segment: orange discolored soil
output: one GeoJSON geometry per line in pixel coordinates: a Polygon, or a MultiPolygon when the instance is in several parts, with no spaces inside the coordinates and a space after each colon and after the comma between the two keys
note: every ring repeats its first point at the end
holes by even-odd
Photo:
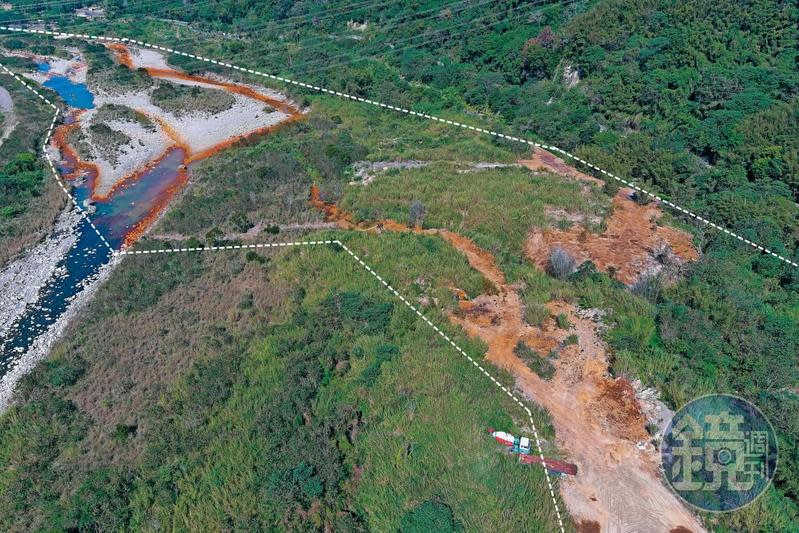
{"type": "Polygon", "coordinates": [[[584,226],[577,224],[566,230],[549,229],[531,232],[526,243],[526,252],[535,264],[542,268],[547,268],[551,250],[555,247],[563,248],[580,263],[589,260],[595,264],[598,270],[611,273],[624,284],[633,284],[642,274],[661,270],[664,261],[675,260],[678,264],[698,260],[698,252],[692,242],[691,235],[678,229],[657,224],[663,213],[655,203],[640,205],[631,199],[632,189],[621,189],[613,200],[612,214],[606,219],[607,230],[598,235],[586,230],[584,226]]]}
{"type": "MultiPolygon", "coordinates": [[[[69,162],[73,170],[64,178],[73,179],[81,175],[89,175],[91,182],[93,200],[106,200],[117,190],[136,180],[156,165],[176,147],[182,148],[185,154],[183,166],[177,174],[175,182],[168,187],[160,198],[156,199],[147,215],[132,228],[125,237],[124,246],[128,246],[137,240],[160,215],[171,199],[187,183],[188,175],[185,168],[188,164],[205,159],[238,143],[253,137],[273,132],[278,128],[303,117],[301,110],[292,103],[266,94],[248,86],[217,80],[202,76],[196,76],[165,68],[144,68],[150,76],[157,78],[189,81],[216,87],[231,93],[239,94],[263,102],[289,116],[275,125],[253,130],[245,134],[231,137],[205,150],[192,152],[189,145],[180,133],[163,119],[141,110],[136,110],[157,124],[169,139],[170,143],[161,155],[146,165],[115,183],[105,194],[99,194],[96,187],[99,170],[95,164],[81,160],[77,152],[68,142],[69,136],[79,125],[79,120],[82,112],[75,112],[70,123],[59,126],[54,133],[52,142],[54,147],[58,149],[63,159],[69,162]]],[[[134,64],[128,47],[122,44],[108,44],[109,48],[114,51],[117,61],[128,68],[133,68],[134,64]]]]}
{"type": "Polygon", "coordinates": [[[534,148],[531,159],[527,160],[520,160],[517,162],[532,170],[550,172],[563,176],[575,178],[585,182],[600,186],[604,185],[603,181],[580,171],[568,165],[560,158],[541,148],[534,148]]]}
{"type": "MultiPolygon", "coordinates": [[[[425,234],[438,234],[463,253],[471,265],[496,288],[469,301],[463,291],[456,291],[460,307],[449,317],[452,322],[461,326],[468,334],[484,341],[488,347],[486,360],[514,374],[517,386],[526,397],[547,410],[555,428],[558,446],[566,460],[578,464],[578,476],[563,479],[560,484],[561,495],[580,531],[703,531],[703,527],[660,480],[657,454],[651,445],[647,446],[646,422],[629,381],[609,376],[606,346],[600,337],[599,326],[584,312],[567,302],[554,301],[547,304],[551,315],[565,314],[571,326],[567,331],[559,328],[551,317],[540,327],[528,325],[523,318],[523,304],[517,287],[509,284],[492,255],[467,238],[447,230],[424,230],[425,234]],[[520,340],[544,357],[556,349],[555,374],[549,382],[541,379],[513,351],[520,340]],[[567,345],[563,342],[568,335],[576,335],[578,343],[567,345]]],[[[398,223],[385,221],[368,225],[355,225],[350,215],[332,204],[320,201],[318,188],[311,190],[311,204],[325,213],[328,220],[337,222],[342,228],[366,231],[422,231],[398,223]]]]}
{"type": "Polygon", "coordinates": [[[565,314],[571,325],[569,331],[558,329],[551,318],[540,328],[524,323],[520,297],[515,287],[505,284],[503,274],[490,262],[485,260],[485,251],[478,255],[472,242],[461,238],[448,241],[465,253],[472,266],[497,285],[498,295],[480,295],[473,300],[460,302],[461,310],[450,317],[452,321],[462,326],[468,334],[481,338],[489,347],[486,357],[490,362],[511,372],[524,395],[548,411],[556,431],[558,445],[568,461],[576,463],[580,469],[578,475],[561,480],[561,494],[574,520],[592,531],[667,531],[678,527],[696,532],[704,530],[696,519],[660,480],[657,455],[653,447],[646,445],[645,420],[629,381],[609,376],[606,346],[599,336],[598,325],[571,304],[564,302],[551,302],[547,305],[552,315],[565,314]],[[520,340],[543,356],[557,348],[556,373],[550,381],[542,380],[514,354],[513,349],[520,340]],[[570,333],[578,337],[577,345],[564,346],[563,341],[570,333]],[[471,261],[476,254],[481,261],[471,261]]]}

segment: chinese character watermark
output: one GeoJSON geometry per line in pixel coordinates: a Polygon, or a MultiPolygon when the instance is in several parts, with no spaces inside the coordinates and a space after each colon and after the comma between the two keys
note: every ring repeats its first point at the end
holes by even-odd
{"type": "Polygon", "coordinates": [[[687,502],[699,509],[711,511],[730,511],[748,505],[764,492],[773,478],[777,465],[777,441],[775,433],[769,422],[756,406],[738,397],[718,394],[700,397],[688,403],[676,413],[665,432],[661,445],[662,466],[665,477],[676,493],[687,502]]]}

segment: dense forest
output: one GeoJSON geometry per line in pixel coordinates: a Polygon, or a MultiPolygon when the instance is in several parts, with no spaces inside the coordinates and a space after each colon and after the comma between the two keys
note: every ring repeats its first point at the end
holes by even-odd
{"type": "MultiPolygon", "coordinates": [[[[796,261],[799,217],[799,9],[793,1],[631,1],[545,2],[429,1],[395,2],[188,1],[131,2],[105,1],[106,20],[76,23],[69,15],[80,2],[47,6],[32,0],[0,15],[0,20],[13,22],[37,19],[70,28],[145,39],[355,94],[496,128],[555,144],[662,195],[680,205],[796,261]]],[[[566,281],[547,281],[543,292],[565,291],[582,304],[614,309],[615,317],[607,338],[614,351],[613,371],[657,387],[674,408],[706,392],[736,392],[756,402],[771,420],[780,437],[780,464],[773,489],[753,507],[726,518],[708,518],[718,531],[799,529],[799,496],[799,270],[707,228],[689,224],[703,258],[677,284],[636,296],[606,275],[585,268],[566,281]]],[[[318,138],[307,144],[300,160],[314,163],[313,178],[345,183],[347,166],[366,153],[375,154],[374,140],[358,134],[359,120],[344,121],[349,131],[336,127],[334,118],[355,112],[348,108],[325,110],[318,138]]],[[[334,430],[321,448],[334,455],[329,464],[277,469],[271,487],[306,503],[316,494],[332,513],[340,508],[337,494],[327,489],[342,479],[330,441],[343,440],[334,430]]],[[[308,362],[306,353],[289,344],[288,326],[260,332],[324,383],[343,357],[339,340],[307,331],[307,316],[299,312],[287,321],[309,341],[325,347],[329,359],[308,362]]],[[[200,232],[224,222],[220,213],[195,212],[190,194],[163,223],[200,232]]],[[[397,340],[386,331],[365,378],[393,364],[397,340]]],[[[239,212],[256,197],[235,196],[221,184],[207,193],[239,212]]],[[[329,303],[348,295],[331,291],[304,306],[313,317],[324,317],[329,303]]],[[[502,262],[510,279],[530,280],[519,259],[506,254],[502,262]]],[[[419,502],[418,516],[446,514],[446,503],[431,497],[430,503],[419,502]]],[[[291,173],[289,162],[271,154],[269,177],[291,173]]],[[[416,141],[410,132],[388,120],[379,133],[416,141]]],[[[170,60],[188,70],[206,70],[207,65],[176,57],[170,60]]],[[[299,100],[320,105],[313,96],[292,89],[299,100]]],[[[37,404],[31,408],[45,424],[49,411],[37,404]]],[[[176,449],[165,445],[156,455],[173,458],[176,449]]],[[[131,487],[103,477],[103,487],[131,487]]],[[[76,524],[78,509],[70,517],[64,524],[76,524]]],[[[330,411],[325,416],[350,416],[330,411]]]]}

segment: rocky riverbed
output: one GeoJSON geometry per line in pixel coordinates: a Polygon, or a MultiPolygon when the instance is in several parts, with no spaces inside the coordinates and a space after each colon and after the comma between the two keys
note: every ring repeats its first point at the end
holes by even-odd
{"type": "Polygon", "coordinates": [[[110,275],[119,262],[121,257],[117,256],[108,263],[102,266],[95,275],[84,279],[81,283],[82,288],[71,301],[66,311],[49,327],[47,331],[35,339],[29,348],[18,360],[16,366],[0,379],[0,413],[4,412],[12,400],[15,387],[21,378],[30,371],[43,359],[48,355],[52,346],[61,336],[71,321],[92,298],[99,287],[110,275]]]}
{"type": "Polygon", "coordinates": [[[70,204],[57,219],[52,232],[46,239],[28,251],[24,255],[0,270],[0,344],[13,324],[23,313],[27,305],[35,302],[41,289],[54,275],[58,264],[77,240],[76,230],[81,218],[80,214],[70,204]]]}

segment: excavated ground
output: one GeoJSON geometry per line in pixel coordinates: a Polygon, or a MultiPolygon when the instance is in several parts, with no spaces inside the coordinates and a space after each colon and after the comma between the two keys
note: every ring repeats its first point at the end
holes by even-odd
{"type": "Polygon", "coordinates": [[[621,189],[614,198],[612,213],[606,220],[606,230],[600,234],[590,233],[582,224],[575,224],[566,230],[549,229],[531,232],[525,246],[527,254],[536,265],[543,269],[547,267],[551,251],[556,247],[564,248],[579,263],[590,260],[595,264],[598,270],[609,273],[625,284],[632,284],[642,276],[658,272],[666,265],[678,265],[698,260],[698,254],[688,233],[672,227],[657,225],[662,213],[656,204],[640,205],[631,199],[632,189],[621,189]]]}
{"type": "MultiPolygon", "coordinates": [[[[579,465],[579,475],[564,479],[560,485],[561,494],[580,531],[705,531],[700,523],[661,481],[657,451],[647,443],[646,419],[642,413],[633,388],[627,380],[610,376],[608,369],[608,350],[600,335],[601,325],[593,319],[597,314],[563,301],[552,301],[547,306],[552,316],[564,313],[571,325],[568,330],[560,329],[551,317],[540,327],[528,325],[523,318],[523,304],[516,286],[510,285],[492,255],[464,236],[445,230],[422,230],[392,221],[356,225],[350,214],[320,199],[318,188],[312,187],[309,203],[325,213],[328,221],[337,223],[340,228],[364,231],[412,231],[439,235],[464,254],[471,265],[490,281],[495,289],[468,301],[462,291],[454,290],[460,301],[458,310],[449,317],[470,335],[481,339],[488,345],[487,360],[511,372],[524,395],[548,411],[555,427],[558,446],[568,460],[579,465]],[[544,357],[556,349],[555,375],[546,382],[533,372],[513,351],[520,340],[544,357]],[[570,335],[577,335],[578,344],[566,345],[563,341],[570,335]]],[[[527,246],[531,261],[541,265],[541,256],[549,258],[549,247],[557,243],[580,257],[590,258],[602,270],[614,265],[621,280],[633,280],[642,256],[653,253],[661,242],[673,247],[675,255],[686,260],[696,259],[696,254],[687,235],[674,229],[655,226],[660,213],[656,206],[640,206],[620,195],[614,201],[614,213],[608,223],[608,231],[592,239],[579,237],[580,233],[545,231],[538,247],[527,246]]],[[[561,173],[572,178],[596,180],[568,167],[553,155],[537,150],[535,161],[519,163],[561,173]]]]}

